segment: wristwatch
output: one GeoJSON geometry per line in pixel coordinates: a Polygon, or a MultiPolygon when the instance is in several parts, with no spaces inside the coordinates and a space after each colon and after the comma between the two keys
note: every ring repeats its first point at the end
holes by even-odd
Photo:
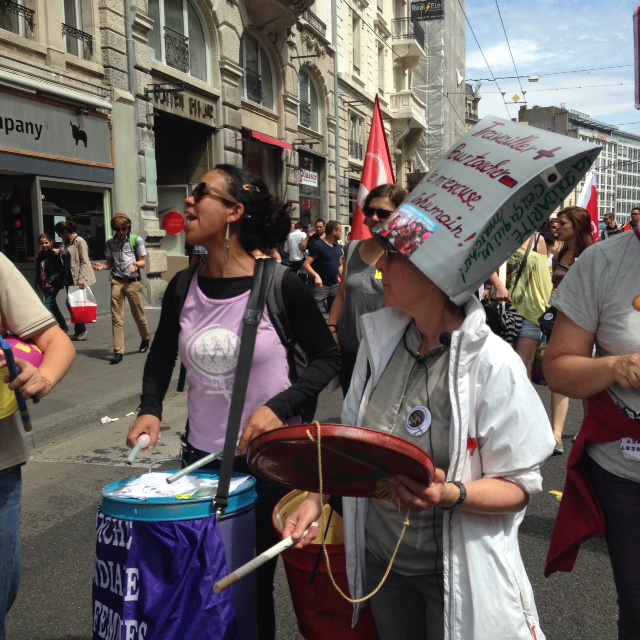
{"type": "Polygon", "coordinates": [[[458,487],[460,491],[460,495],[456,503],[449,507],[441,507],[441,509],[446,510],[451,510],[455,509],[459,507],[463,504],[467,497],[467,492],[465,487],[463,483],[456,480],[451,482],[458,487]]]}

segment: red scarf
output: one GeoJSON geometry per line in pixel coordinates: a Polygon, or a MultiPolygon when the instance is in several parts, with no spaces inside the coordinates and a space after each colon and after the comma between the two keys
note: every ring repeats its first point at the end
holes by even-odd
{"type": "Polygon", "coordinates": [[[599,444],[626,438],[640,439],[640,424],[629,417],[617,407],[607,392],[604,391],[588,399],[588,413],[584,420],[568,461],[566,481],[547,557],[545,572],[546,577],[557,571],[571,572],[573,568],[581,545],[588,539],[604,536],[606,531],[604,515],[593,490],[587,479],[584,461],[586,444],[599,444]]]}

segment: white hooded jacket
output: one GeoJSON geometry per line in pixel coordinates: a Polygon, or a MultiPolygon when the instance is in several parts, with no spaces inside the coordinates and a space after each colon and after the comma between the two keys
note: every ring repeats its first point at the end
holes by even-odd
{"type": "MultiPolygon", "coordinates": [[[[542,482],[539,467],[552,453],[555,443],[545,409],[527,377],[522,361],[508,344],[490,332],[484,319],[484,311],[475,297],[464,305],[466,317],[460,329],[452,334],[449,375],[452,416],[450,431],[450,464],[446,480],[466,482],[487,477],[502,477],[517,484],[530,494],[542,491],[542,482]]],[[[517,535],[525,511],[513,514],[480,514],[455,510],[445,512],[443,528],[444,600],[445,640],[545,640],[540,629],[532,591],[520,554],[517,535]]],[[[343,406],[342,423],[360,425],[371,394],[412,318],[397,310],[386,308],[362,317],[363,336],[351,385],[343,406]]],[[[368,498],[343,498],[348,580],[352,598],[366,595],[365,534],[368,498]]],[[[361,605],[355,605],[353,623],[357,621],[361,605]]]]}

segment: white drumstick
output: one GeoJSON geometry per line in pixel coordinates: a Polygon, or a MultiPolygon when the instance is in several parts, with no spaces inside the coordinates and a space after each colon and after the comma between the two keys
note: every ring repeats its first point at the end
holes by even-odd
{"type": "Polygon", "coordinates": [[[126,463],[130,467],[133,463],[140,450],[145,448],[149,446],[150,442],[150,436],[146,433],[142,433],[138,438],[137,442],[127,458],[126,463]]]}
{"type": "MultiPolygon", "coordinates": [[[[240,567],[218,582],[214,584],[213,589],[215,593],[220,593],[271,559],[272,559],[299,541],[293,541],[291,535],[277,544],[265,551],[255,558],[240,567]]],[[[310,529],[318,526],[318,522],[313,522],[308,529],[305,530],[301,538],[307,535],[310,529]]]]}

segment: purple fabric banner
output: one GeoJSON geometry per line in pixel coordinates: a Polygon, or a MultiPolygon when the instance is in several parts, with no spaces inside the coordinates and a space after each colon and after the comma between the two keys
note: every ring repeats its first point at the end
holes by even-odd
{"type": "Polygon", "coordinates": [[[98,509],[96,559],[93,587],[93,640],[236,640],[238,636],[231,589],[218,594],[213,593],[213,584],[228,574],[223,543],[215,517],[191,520],[167,522],[131,522],[108,516],[98,509]]]}

